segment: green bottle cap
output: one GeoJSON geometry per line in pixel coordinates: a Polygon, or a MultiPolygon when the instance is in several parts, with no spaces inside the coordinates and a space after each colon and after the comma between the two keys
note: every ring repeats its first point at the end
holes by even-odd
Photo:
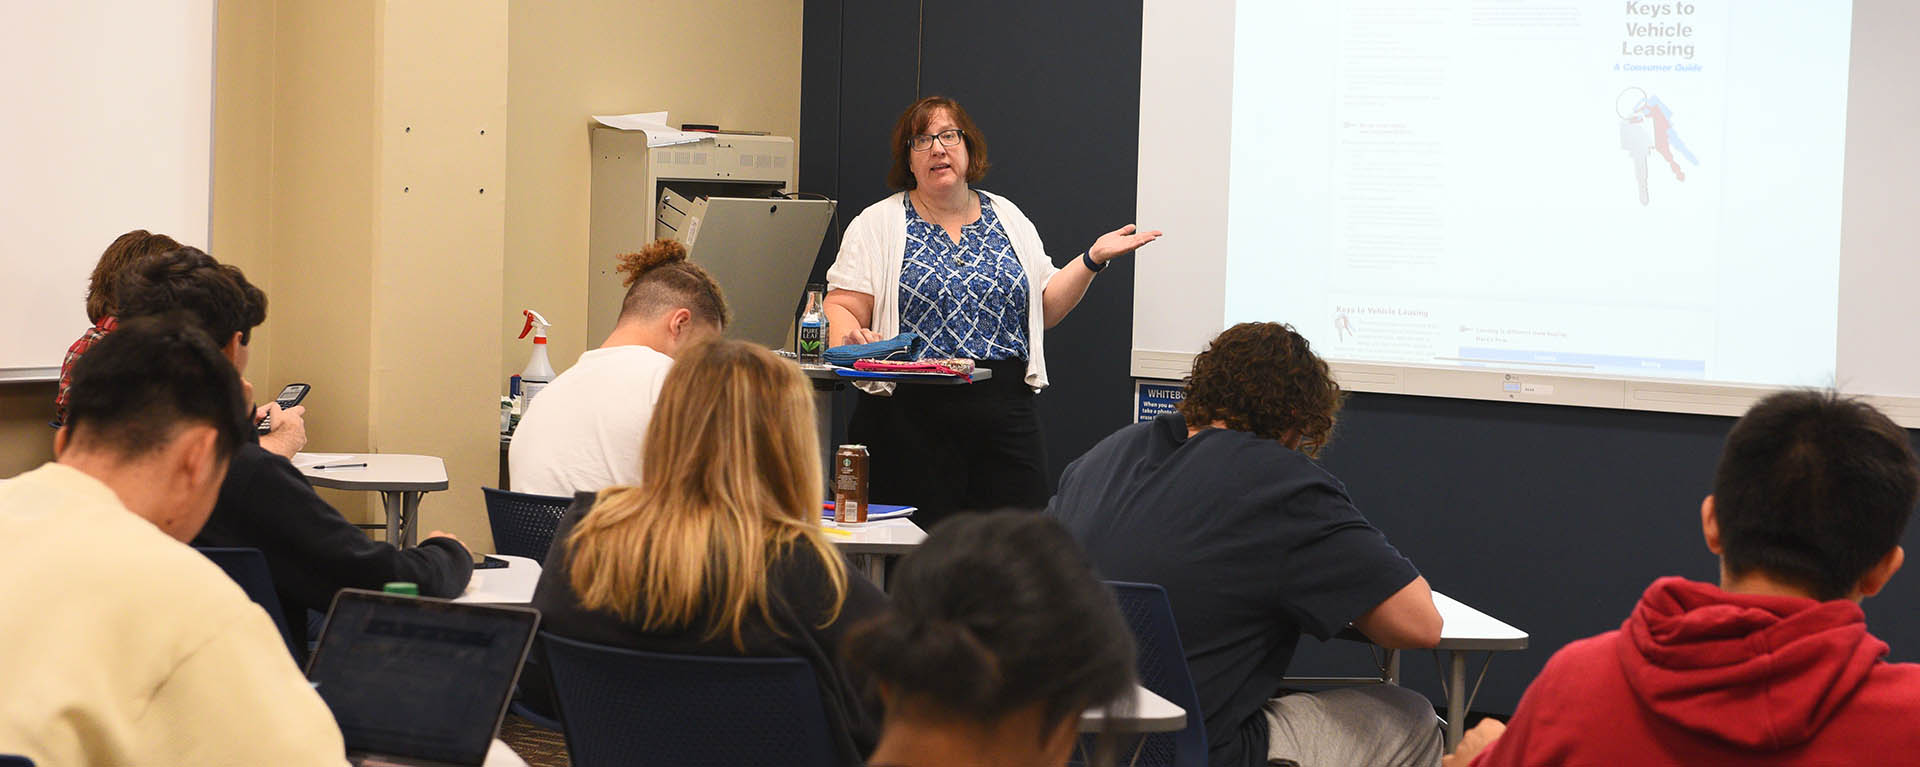
{"type": "Polygon", "coordinates": [[[416,583],[410,582],[389,582],[384,584],[383,589],[385,593],[399,594],[413,596],[419,596],[419,589],[416,583]]]}

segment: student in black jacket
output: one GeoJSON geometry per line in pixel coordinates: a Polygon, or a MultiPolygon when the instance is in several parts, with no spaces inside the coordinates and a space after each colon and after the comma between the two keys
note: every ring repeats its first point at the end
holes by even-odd
{"type": "MultiPolygon", "coordinates": [[[[471,576],[472,559],[464,545],[450,535],[435,530],[417,548],[403,549],[371,539],[318,496],[289,460],[250,441],[235,451],[212,515],[193,543],[197,546],[254,547],[263,552],[297,646],[305,646],[308,610],[325,611],[339,588],[379,588],[388,581],[409,581],[418,584],[422,595],[448,597],[460,595],[471,576]]],[[[266,298],[236,267],[220,264],[199,249],[187,247],[145,259],[130,268],[119,286],[122,319],[177,313],[223,343],[223,353],[244,373],[251,330],[265,320],[266,298]]],[[[297,414],[275,419],[277,438],[305,442],[297,414]]]]}
{"type": "Polygon", "coordinates": [[[796,367],[749,343],[723,340],[703,343],[681,353],[666,378],[647,431],[641,461],[646,471],[641,485],[578,494],[557,531],[533,599],[545,630],[571,639],[648,651],[700,655],[804,658],[812,665],[843,762],[857,765],[874,746],[878,720],[838,659],[848,627],[885,611],[885,595],[849,567],[821,529],[819,462],[810,389],[796,367]]]}

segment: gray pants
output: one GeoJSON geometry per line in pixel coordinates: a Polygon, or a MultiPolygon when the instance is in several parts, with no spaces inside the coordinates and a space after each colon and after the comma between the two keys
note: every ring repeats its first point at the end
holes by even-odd
{"type": "Polygon", "coordinates": [[[1268,701],[1264,711],[1269,723],[1268,763],[1293,764],[1302,767],[1382,767],[1406,765],[1433,767],[1439,764],[1444,740],[1432,705],[1424,696],[1396,685],[1370,685],[1291,694],[1268,701]]]}

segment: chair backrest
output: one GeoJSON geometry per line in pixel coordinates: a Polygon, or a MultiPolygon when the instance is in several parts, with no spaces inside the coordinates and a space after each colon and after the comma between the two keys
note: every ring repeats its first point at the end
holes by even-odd
{"type": "Polygon", "coordinates": [[[801,658],[744,658],[663,654],[596,645],[541,632],[540,639],[553,681],[572,762],[575,767],[650,764],[696,767],[765,764],[830,767],[845,761],[837,755],[811,664],[801,658]]]}
{"type": "Polygon", "coordinates": [[[286,616],[278,599],[272,576],[262,552],[258,548],[244,547],[194,547],[217,565],[240,586],[250,599],[260,605],[273,620],[295,661],[304,664],[305,654],[296,644],[286,616]]]}
{"type": "Polygon", "coordinates": [[[1122,613],[1136,640],[1136,670],[1140,683],[1149,690],[1187,711],[1187,725],[1183,730],[1146,736],[1135,764],[1177,767],[1205,767],[1208,757],[1202,710],[1186,659],[1168,595],[1160,585],[1109,581],[1122,613]]]}
{"type": "Polygon", "coordinates": [[[12,755],[0,755],[0,767],[35,767],[35,762],[28,757],[12,755]]]}
{"type": "Polygon", "coordinates": [[[538,561],[544,561],[559,521],[573,499],[566,497],[535,495],[483,487],[486,508],[496,551],[501,554],[526,557],[538,561]]]}

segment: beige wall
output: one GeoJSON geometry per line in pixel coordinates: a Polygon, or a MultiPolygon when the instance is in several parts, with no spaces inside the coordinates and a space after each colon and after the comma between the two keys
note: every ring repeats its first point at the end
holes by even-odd
{"type": "Polygon", "coordinates": [[[549,350],[556,370],[568,368],[583,350],[605,339],[585,338],[588,258],[611,259],[619,254],[588,254],[590,160],[588,138],[591,115],[668,110],[673,121],[718,124],[724,128],[763,130],[799,138],[802,1],[798,0],[721,0],[705,3],[633,2],[629,0],[561,0],[554,2],[514,2],[510,9],[508,188],[505,293],[496,327],[508,346],[499,375],[501,381],[525,367],[532,346],[512,340],[522,327],[521,309],[534,307],[555,324],[549,350]]]}
{"type": "MultiPolygon", "coordinates": [[[[478,487],[497,480],[496,402],[508,376],[523,367],[531,346],[514,340],[522,306],[540,309],[556,322],[552,362],[563,370],[595,339],[585,339],[589,171],[587,128],[592,113],[669,109],[675,119],[798,136],[802,0],[724,0],[703,4],[584,0],[220,0],[218,14],[212,244],[214,256],[239,265],[269,294],[269,322],[255,334],[248,376],[269,396],[287,381],[312,383],[308,428],[314,452],[426,452],[446,459],[452,486],[422,501],[423,526],[450,530],[481,550],[491,548],[478,487]]],[[[0,477],[28,469],[50,457],[50,384],[0,385],[0,477]]],[[[353,519],[377,520],[369,494],[321,492],[353,519]]]]}
{"type": "Polygon", "coordinates": [[[51,443],[53,432],[47,425],[53,415],[52,402],[57,388],[55,383],[0,384],[0,477],[9,477],[34,468],[52,457],[51,443]]]}

